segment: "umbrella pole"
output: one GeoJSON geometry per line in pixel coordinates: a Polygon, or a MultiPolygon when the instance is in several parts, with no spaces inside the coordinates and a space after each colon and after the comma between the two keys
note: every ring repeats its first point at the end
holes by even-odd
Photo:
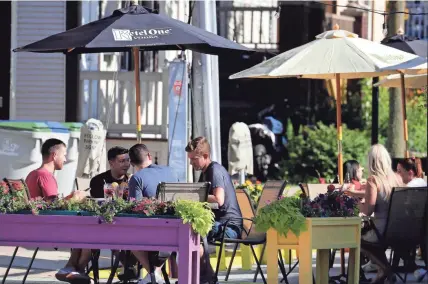
{"type": "Polygon", "coordinates": [[[403,127],[405,143],[405,158],[409,158],[408,143],[408,131],[406,107],[405,87],[405,78],[403,73],[400,73],[401,89],[402,100],[403,116],[403,127]]]}
{"type": "Polygon", "coordinates": [[[340,78],[340,74],[336,74],[336,87],[337,91],[336,108],[337,130],[338,152],[338,165],[339,183],[343,185],[343,168],[342,141],[342,130],[341,109],[341,93],[340,78]]]}
{"type": "Polygon", "coordinates": [[[141,144],[141,101],[140,80],[140,56],[139,49],[138,47],[134,47],[132,48],[134,60],[134,77],[135,81],[136,97],[136,126],[137,142],[141,144]]]}

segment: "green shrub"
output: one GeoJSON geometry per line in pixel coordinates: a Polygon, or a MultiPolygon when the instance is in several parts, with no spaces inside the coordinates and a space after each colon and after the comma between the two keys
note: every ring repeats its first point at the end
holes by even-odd
{"type": "Polygon", "coordinates": [[[424,153],[421,155],[426,156],[427,154],[427,122],[426,93],[421,95],[416,95],[412,98],[408,98],[406,106],[408,123],[409,144],[408,146],[410,151],[420,153],[424,153]]]}
{"type": "MultiPolygon", "coordinates": [[[[313,182],[317,177],[317,171],[328,181],[337,177],[337,134],[335,125],[327,126],[319,122],[314,129],[307,128],[304,130],[306,134],[306,139],[301,135],[290,138],[288,147],[290,159],[282,162],[282,167],[284,176],[290,183],[309,182],[313,182]]],[[[343,125],[343,161],[353,159],[359,161],[365,167],[367,154],[370,146],[370,138],[367,132],[358,130],[351,130],[347,129],[346,125],[343,125]]]]}
{"type": "MultiPolygon", "coordinates": [[[[427,154],[427,127],[426,90],[422,93],[406,98],[406,106],[408,122],[409,150],[413,152],[423,153],[427,154]]],[[[389,93],[388,88],[379,88],[379,143],[385,144],[387,137],[387,131],[389,123],[389,93]]],[[[371,132],[372,116],[372,79],[363,79],[361,82],[363,97],[363,103],[362,112],[365,123],[365,128],[369,133],[371,132]]]]}

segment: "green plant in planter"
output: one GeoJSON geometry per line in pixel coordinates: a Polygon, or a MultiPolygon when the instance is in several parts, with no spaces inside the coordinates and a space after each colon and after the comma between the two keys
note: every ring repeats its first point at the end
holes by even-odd
{"type": "Polygon", "coordinates": [[[255,219],[256,230],[266,232],[271,228],[275,229],[279,234],[286,236],[289,231],[293,232],[297,236],[299,236],[301,231],[306,229],[305,218],[300,211],[300,199],[295,197],[285,197],[278,200],[272,202],[261,209],[255,219]]]}
{"type": "Polygon", "coordinates": [[[214,223],[214,215],[211,209],[209,208],[207,203],[200,202],[188,200],[178,200],[174,202],[175,215],[180,217],[183,221],[183,223],[190,223],[193,230],[202,236],[206,236],[211,229],[214,223]]]}
{"type": "Polygon", "coordinates": [[[113,223],[113,220],[116,215],[121,212],[127,212],[131,211],[133,207],[137,204],[135,201],[127,201],[123,199],[119,198],[120,199],[116,199],[99,204],[94,201],[90,201],[96,203],[88,203],[85,205],[87,210],[91,208],[91,207],[95,209],[95,215],[100,217],[100,222],[113,223]]]}
{"type": "Polygon", "coordinates": [[[81,211],[82,209],[81,210],[82,204],[86,201],[77,200],[73,198],[69,199],[56,199],[53,201],[48,205],[46,210],[50,210],[55,211],[55,210],[74,211],[81,211]]]}

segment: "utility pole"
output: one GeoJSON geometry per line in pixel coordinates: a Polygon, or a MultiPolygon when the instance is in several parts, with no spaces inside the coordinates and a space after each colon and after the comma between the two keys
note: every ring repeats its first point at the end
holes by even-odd
{"type": "MultiPolygon", "coordinates": [[[[387,135],[387,144],[386,146],[392,158],[404,158],[406,148],[403,130],[403,111],[404,113],[401,91],[399,88],[389,88],[389,100],[390,104],[389,109],[389,123],[387,135]]],[[[401,12],[405,11],[405,1],[389,1],[388,6],[388,13],[389,13],[387,21],[388,25],[388,36],[394,36],[400,28],[404,29],[404,13],[394,13],[397,12],[401,12]]]]}
{"type": "MultiPolygon", "coordinates": [[[[193,137],[206,136],[211,145],[211,159],[221,164],[220,129],[219,88],[219,80],[218,57],[216,56],[192,52],[192,70],[193,76],[192,80],[193,90],[192,103],[193,137]]],[[[192,19],[192,24],[197,27],[204,29],[217,35],[216,5],[216,1],[207,0],[205,1],[195,1],[192,19]]]]}
{"type": "MultiPolygon", "coordinates": [[[[379,87],[375,87],[374,85],[379,82],[379,77],[373,77],[372,84],[372,111],[371,140],[371,144],[373,145],[378,143],[379,121],[379,87]]],[[[371,37],[370,41],[374,41],[374,29],[375,17],[375,13],[371,13],[371,37]]],[[[371,4],[371,9],[375,11],[375,3],[373,0],[371,4]]]]}

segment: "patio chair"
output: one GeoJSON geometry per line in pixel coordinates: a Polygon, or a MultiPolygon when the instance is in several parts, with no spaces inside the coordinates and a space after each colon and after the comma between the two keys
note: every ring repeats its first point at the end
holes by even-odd
{"type": "MultiPolygon", "coordinates": [[[[380,243],[369,243],[362,241],[362,247],[368,250],[373,249],[380,249],[385,250],[389,247],[393,250],[397,250],[401,252],[409,252],[416,249],[416,245],[420,243],[423,235],[424,227],[426,226],[425,221],[428,199],[428,194],[427,187],[414,188],[404,187],[398,187],[393,189],[391,194],[386,227],[384,232],[380,232],[375,228],[380,243]]],[[[407,273],[405,273],[404,278],[396,272],[396,267],[391,267],[393,273],[399,277],[405,284],[407,279],[407,273]]],[[[409,263],[408,253],[404,258],[404,266],[409,263]]],[[[388,262],[384,265],[390,265],[388,262]]],[[[373,226],[375,224],[371,221],[373,226]]]]}
{"type": "MultiPolygon", "coordinates": [[[[4,178],[4,183],[5,181],[8,186],[10,191],[14,192],[17,191],[17,188],[24,188],[24,197],[27,201],[30,200],[30,196],[27,184],[25,183],[24,179],[10,179],[4,178]]],[[[9,272],[19,248],[19,246],[18,245],[15,249],[8,266],[3,277],[2,284],[6,283],[7,275],[8,277],[9,272]]],[[[33,263],[39,249],[38,246],[34,251],[31,259],[23,278],[22,284],[24,284],[33,264],[33,263]]]]}
{"type": "MultiPolygon", "coordinates": [[[[31,198],[28,187],[24,179],[9,179],[5,178],[3,179],[7,184],[11,191],[16,191],[17,187],[24,188],[25,194],[25,199],[30,200],[31,198]]],[[[88,275],[92,270],[94,274],[94,283],[97,284],[99,283],[99,271],[98,266],[99,252],[92,252],[91,262],[91,266],[87,265],[87,273],[88,275]]],[[[37,247],[34,251],[31,259],[23,278],[22,284],[24,284],[32,267],[34,261],[38,252],[39,248],[37,247]]],[[[13,262],[18,251],[19,247],[15,247],[15,249],[10,262],[3,277],[2,284],[5,283],[11,267],[12,267],[13,262]]],[[[56,250],[58,248],[53,248],[56,250]]]]}
{"type": "MultiPolygon", "coordinates": [[[[157,191],[156,198],[162,201],[172,201],[180,199],[193,200],[193,201],[206,202],[208,198],[208,192],[210,188],[210,182],[190,183],[165,183],[163,182],[158,185],[157,191]]],[[[175,278],[177,275],[176,254],[174,251],[169,258],[169,262],[170,272],[171,276],[175,278]]]]}
{"type": "MultiPolygon", "coordinates": [[[[264,245],[266,242],[266,233],[257,232],[253,224],[253,219],[256,214],[252,205],[251,200],[245,190],[237,189],[236,194],[239,206],[242,214],[243,226],[243,231],[240,239],[230,239],[225,237],[225,231],[223,228],[223,234],[220,240],[214,243],[214,245],[220,245],[221,248],[227,243],[235,244],[234,250],[231,259],[225,279],[227,282],[238,245],[244,245],[249,246],[257,265],[257,273],[259,270],[263,281],[266,284],[266,280],[263,274],[260,266],[260,262],[263,256],[264,247],[259,260],[253,247],[255,245],[264,245]]],[[[259,200],[259,206],[265,206],[267,200],[275,200],[281,195],[285,187],[286,182],[282,181],[280,185],[275,187],[267,185],[265,196],[259,200]]],[[[222,248],[220,250],[217,261],[215,276],[217,277],[219,270],[219,266],[222,252],[222,248]]],[[[278,264],[285,280],[288,283],[284,267],[278,258],[278,264]]],[[[230,220],[223,225],[227,226],[227,225],[230,220]]],[[[256,273],[255,278],[258,277],[256,273]]]]}
{"type": "MultiPolygon", "coordinates": [[[[206,202],[208,197],[208,191],[210,186],[210,182],[200,183],[170,183],[160,182],[157,188],[156,198],[162,201],[174,201],[180,199],[193,200],[195,201],[206,202]]],[[[170,258],[170,264],[172,276],[175,276],[175,253],[159,252],[151,252],[149,255],[150,270],[149,272],[154,280],[154,274],[155,266],[162,266],[162,273],[166,284],[170,283],[168,274],[165,265],[162,265],[170,258]]],[[[111,283],[119,265],[119,259],[116,258],[113,265],[108,283],[111,283]]]]}
{"type": "MultiPolygon", "coordinates": [[[[264,207],[271,201],[276,200],[282,196],[286,186],[288,182],[279,180],[269,180],[264,184],[262,192],[258,201],[256,211],[256,216],[260,211],[264,207]]],[[[254,275],[253,282],[256,282],[258,274],[260,272],[258,268],[254,275]]],[[[262,253],[260,259],[261,260],[263,259],[264,251],[265,251],[266,243],[262,247],[262,253]]],[[[229,266],[228,273],[226,274],[227,280],[232,265],[233,257],[229,266]]],[[[284,263],[281,252],[279,252],[279,259],[282,264],[284,263]]],[[[237,246],[235,246],[234,252],[235,254],[237,246]]],[[[280,265],[281,270],[283,265],[280,265]]]]}
{"type": "Polygon", "coordinates": [[[425,213],[424,228],[421,244],[422,259],[423,259],[425,264],[425,268],[427,271],[427,272],[418,279],[418,282],[422,282],[422,281],[425,277],[428,278],[428,233],[428,200],[427,203],[425,213]]]}
{"type": "Polygon", "coordinates": [[[90,183],[91,179],[87,178],[76,177],[75,180],[75,184],[76,190],[82,190],[82,191],[86,190],[90,188],[90,183]]]}
{"type": "MultiPolygon", "coordinates": [[[[312,200],[320,194],[328,193],[327,192],[327,188],[329,184],[306,184],[300,183],[299,186],[301,188],[302,192],[304,195],[312,200]]],[[[333,184],[336,188],[340,187],[340,184],[333,184]]]]}
{"type": "Polygon", "coordinates": [[[25,193],[24,197],[27,201],[31,198],[28,187],[24,179],[12,179],[4,178],[3,181],[8,185],[9,189],[13,192],[17,191],[18,187],[20,188],[24,188],[25,193]]]}
{"type": "Polygon", "coordinates": [[[208,193],[210,186],[210,182],[192,183],[167,183],[163,182],[158,185],[156,196],[156,198],[162,201],[174,201],[179,199],[183,199],[204,202],[206,202],[208,197],[208,193]]]}

